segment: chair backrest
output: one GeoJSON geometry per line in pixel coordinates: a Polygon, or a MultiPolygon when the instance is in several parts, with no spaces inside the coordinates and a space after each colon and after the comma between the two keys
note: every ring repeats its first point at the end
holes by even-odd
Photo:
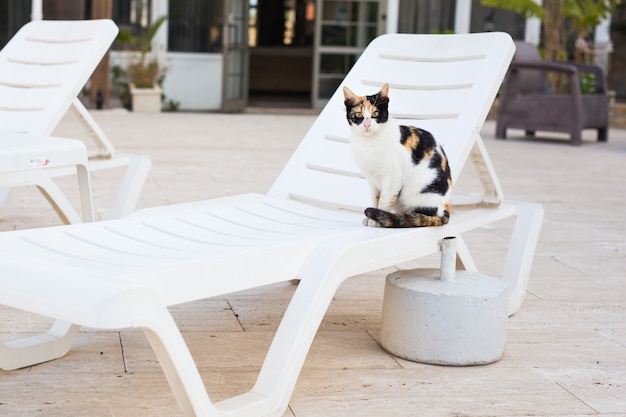
{"type": "Polygon", "coordinates": [[[374,94],[387,81],[390,85],[390,113],[402,124],[418,126],[432,132],[442,144],[448,156],[454,181],[456,181],[473,147],[507,70],[515,50],[511,37],[504,33],[480,33],[459,35],[435,35],[389,34],[378,37],[367,47],[329,101],[268,193],[275,197],[296,199],[333,208],[361,210],[370,204],[369,189],[350,153],[349,144],[350,129],[346,120],[342,87],[346,85],[358,94],[374,94]]]}
{"type": "MultiPolygon", "coordinates": [[[[537,93],[545,93],[546,89],[546,80],[544,71],[530,70],[519,70],[518,81],[519,90],[522,94],[537,93]]],[[[516,50],[513,58],[512,63],[521,62],[541,62],[542,59],[536,46],[531,43],[523,41],[515,41],[516,50]]]]}
{"type": "Polygon", "coordinates": [[[110,20],[69,21],[34,21],[23,26],[0,52],[0,130],[41,135],[49,135],[72,104],[113,42],[118,32],[117,26],[110,20]]]}

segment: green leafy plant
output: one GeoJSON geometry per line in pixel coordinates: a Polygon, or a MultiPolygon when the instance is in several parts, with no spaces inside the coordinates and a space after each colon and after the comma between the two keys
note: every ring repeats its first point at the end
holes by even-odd
{"type": "MultiPolygon", "coordinates": [[[[593,28],[599,24],[601,20],[610,17],[621,0],[544,0],[542,5],[537,4],[534,0],[481,0],[481,4],[488,7],[492,7],[514,11],[527,17],[537,17],[542,21],[543,27],[542,34],[543,58],[549,61],[567,61],[569,56],[567,46],[567,40],[573,36],[577,36],[575,56],[577,61],[582,61],[583,49],[587,44],[586,39],[593,28]]],[[[548,73],[547,78],[553,91],[561,93],[569,91],[568,78],[559,73],[548,73]]],[[[582,93],[594,93],[596,88],[596,80],[592,74],[583,73],[580,77],[580,85],[582,93]]]]}
{"type": "Polygon", "coordinates": [[[598,25],[602,19],[609,18],[621,0],[544,0],[542,6],[531,0],[481,0],[481,4],[488,7],[492,7],[514,11],[527,17],[538,17],[543,23],[542,39],[544,54],[544,59],[565,61],[568,57],[567,50],[567,40],[571,35],[576,34],[579,46],[585,44],[579,41],[584,41],[594,27],[598,25]],[[566,26],[565,21],[571,23],[566,26]]]}
{"type": "Polygon", "coordinates": [[[594,74],[588,73],[580,73],[580,85],[582,94],[593,94],[597,92],[596,83],[596,78],[594,74]]]}
{"type": "Polygon", "coordinates": [[[161,16],[147,28],[136,35],[127,30],[122,30],[118,35],[116,42],[128,51],[136,51],[138,54],[131,58],[126,70],[128,82],[133,84],[138,88],[151,88],[158,84],[159,79],[163,78],[166,70],[160,66],[157,57],[152,54],[152,43],[154,38],[161,27],[167,19],[167,16],[161,16]]]}

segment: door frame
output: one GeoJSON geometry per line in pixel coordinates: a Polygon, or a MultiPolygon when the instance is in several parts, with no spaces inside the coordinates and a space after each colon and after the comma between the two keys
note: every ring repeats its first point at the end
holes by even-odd
{"type": "Polygon", "coordinates": [[[248,30],[249,20],[249,0],[224,0],[224,10],[222,36],[223,40],[223,65],[222,112],[242,112],[247,105],[248,99],[249,55],[248,30]]]}

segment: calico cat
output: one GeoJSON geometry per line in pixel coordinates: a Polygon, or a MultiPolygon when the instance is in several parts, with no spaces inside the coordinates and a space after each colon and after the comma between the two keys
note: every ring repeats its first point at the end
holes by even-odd
{"type": "Polygon", "coordinates": [[[347,87],[343,88],[347,119],[352,131],[350,145],[354,157],[369,183],[374,206],[365,210],[364,224],[370,226],[395,227],[409,227],[440,226],[448,223],[450,212],[450,203],[452,183],[450,168],[444,151],[430,132],[411,126],[403,126],[391,117],[388,110],[389,98],[389,85],[385,84],[376,95],[358,96],[347,87]]]}

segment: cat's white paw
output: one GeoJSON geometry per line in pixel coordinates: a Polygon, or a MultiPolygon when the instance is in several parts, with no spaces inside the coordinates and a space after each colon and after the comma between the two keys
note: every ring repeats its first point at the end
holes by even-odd
{"type": "Polygon", "coordinates": [[[380,227],[380,224],[374,220],[366,217],[363,220],[363,225],[371,227],[380,227]]]}

